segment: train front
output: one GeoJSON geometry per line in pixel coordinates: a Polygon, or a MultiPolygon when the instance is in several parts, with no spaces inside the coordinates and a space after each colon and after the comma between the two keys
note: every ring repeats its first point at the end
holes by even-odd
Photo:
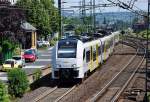
{"type": "Polygon", "coordinates": [[[84,55],[80,54],[81,53],[83,49],[81,47],[80,49],[81,41],[73,39],[72,40],[66,39],[62,39],[64,40],[60,40],[56,45],[54,49],[54,51],[53,55],[54,53],[53,57],[54,55],[53,61],[54,59],[53,63],[52,76],[53,79],[64,79],[62,80],[71,79],[80,78],[82,73],[80,70],[81,70],[80,66],[82,65],[82,59],[79,57],[84,55]],[[78,50],[79,48],[80,50],[80,51],[78,50]]]}

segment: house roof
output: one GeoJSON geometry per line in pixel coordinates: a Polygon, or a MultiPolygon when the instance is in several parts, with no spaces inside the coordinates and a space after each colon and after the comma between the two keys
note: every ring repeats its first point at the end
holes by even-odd
{"type": "Polygon", "coordinates": [[[29,23],[27,22],[25,22],[21,24],[21,28],[26,31],[36,31],[37,29],[29,23]]]}

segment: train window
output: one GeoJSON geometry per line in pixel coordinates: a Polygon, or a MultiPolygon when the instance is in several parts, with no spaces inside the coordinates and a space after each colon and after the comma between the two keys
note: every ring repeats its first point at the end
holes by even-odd
{"type": "Polygon", "coordinates": [[[109,48],[109,41],[107,42],[105,48],[106,46],[106,50],[110,49],[109,48]]]}
{"type": "Polygon", "coordinates": [[[90,57],[92,61],[93,59],[93,54],[92,45],[90,49],[91,50],[90,57]]]}
{"type": "Polygon", "coordinates": [[[101,48],[102,47],[98,46],[98,55],[101,55],[101,48]]]}
{"type": "Polygon", "coordinates": [[[113,39],[111,39],[111,46],[113,46],[113,39]]]}
{"type": "Polygon", "coordinates": [[[83,61],[85,58],[85,50],[84,48],[83,55],[83,61]]]}
{"type": "Polygon", "coordinates": [[[96,51],[93,51],[93,61],[97,60],[96,59],[96,51]]]}
{"type": "Polygon", "coordinates": [[[110,41],[110,48],[112,45],[112,38],[110,41]]]}
{"type": "Polygon", "coordinates": [[[90,51],[87,51],[86,54],[86,62],[89,62],[90,60],[90,51]]]}
{"type": "Polygon", "coordinates": [[[104,53],[105,46],[105,42],[102,46],[102,53],[104,53]]]}

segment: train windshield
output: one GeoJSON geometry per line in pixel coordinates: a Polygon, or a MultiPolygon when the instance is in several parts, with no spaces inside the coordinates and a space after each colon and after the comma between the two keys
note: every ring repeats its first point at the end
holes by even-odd
{"type": "Polygon", "coordinates": [[[76,48],[76,43],[71,42],[61,43],[61,41],[58,45],[58,58],[76,58],[76,50],[77,46],[76,48]]]}

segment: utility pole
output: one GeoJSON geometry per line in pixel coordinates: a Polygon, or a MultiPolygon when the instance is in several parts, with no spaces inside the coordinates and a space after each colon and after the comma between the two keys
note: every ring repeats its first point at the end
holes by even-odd
{"type": "Polygon", "coordinates": [[[93,30],[95,34],[96,32],[96,21],[95,8],[95,0],[93,0],[93,28],[94,26],[93,30]]]}
{"type": "Polygon", "coordinates": [[[58,0],[58,7],[59,19],[59,38],[63,37],[62,36],[62,29],[61,16],[61,0],[58,0]]]}
{"type": "MultiPolygon", "coordinates": [[[[81,21],[80,27],[82,25],[83,27],[83,10],[82,5],[82,1],[80,1],[79,4],[80,5],[79,8],[79,14],[81,18],[80,17],[81,21]]],[[[81,30],[81,34],[83,31],[84,30],[81,30]]]]}
{"type": "Polygon", "coordinates": [[[85,20],[86,14],[85,1],[86,0],[82,0],[82,7],[81,5],[82,11],[82,18],[84,30],[85,30],[86,26],[86,21],[85,20]]]}
{"type": "Polygon", "coordinates": [[[147,82],[148,82],[147,78],[148,72],[148,64],[149,54],[148,43],[149,29],[149,18],[150,4],[150,0],[148,0],[148,7],[147,20],[147,42],[146,46],[147,44],[146,49],[146,65],[145,78],[146,76],[145,85],[145,92],[146,90],[145,97],[146,95],[145,101],[148,102],[148,100],[147,95],[148,97],[147,93],[148,89],[147,91],[147,82]]]}
{"type": "Polygon", "coordinates": [[[92,14],[92,0],[90,0],[90,30],[92,30],[93,29],[92,24],[92,17],[93,19],[92,14]]]}

